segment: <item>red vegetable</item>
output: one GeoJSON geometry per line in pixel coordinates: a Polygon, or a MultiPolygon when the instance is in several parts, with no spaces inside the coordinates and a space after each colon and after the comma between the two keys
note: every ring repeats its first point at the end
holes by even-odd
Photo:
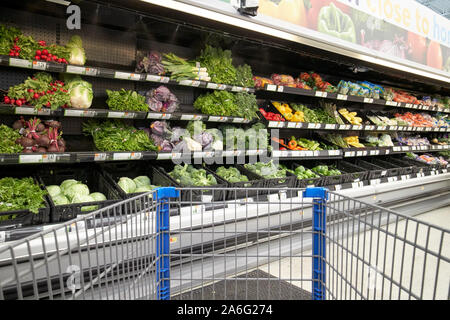
{"type": "Polygon", "coordinates": [[[42,55],[46,55],[47,56],[49,54],[47,49],[43,49],[42,51],[42,55]]]}
{"type": "Polygon", "coordinates": [[[16,103],[17,106],[21,106],[22,105],[22,101],[21,100],[17,100],[16,103]]]}
{"type": "Polygon", "coordinates": [[[36,50],[36,55],[39,56],[42,54],[41,50],[36,50]]]}

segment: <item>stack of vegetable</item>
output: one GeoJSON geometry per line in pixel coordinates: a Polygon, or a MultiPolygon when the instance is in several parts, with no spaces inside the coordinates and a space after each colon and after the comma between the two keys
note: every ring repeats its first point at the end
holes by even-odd
{"type": "Polygon", "coordinates": [[[302,104],[291,104],[292,109],[296,111],[297,112],[302,112],[304,115],[304,122],[313,123],[320,123],[320,120],[315,111],[309,108],[302,104]]]}
{"type": "Polygon", "coordinates": [[[194,103],[194,108],[204,114],[222,116],[231,116],[242,117],[249,120],[257,118],[258,107],[255,95],[246,93],[244,92],[235,94],[225,91],[212,91],[214,92],[202,95],[197,98],[194,103]]]}
{"type": "Polygon", "coordinates": [[[390,147],[394,146],[390,135],[388,134],[387,134],[370,133],[366,135],[364,139],[368,142],[368,146],[388,147],[390,147]]]}
{"type": "Polygon", "coordinates": [[[0,25],[0,54],[28,60],[34,60],[58,63],[68,63],[76,65],[84,65],[85,61],[86,60],[81,38],[75,35],[69,41],[66,46],[55,45],[57,44],[48,45],[44,40],[36,41],[30,36],[26,36],[17,28],[0,25]]]}
{"type": "Polygon", "coordinates": [[[0,153],[10,153],[8,154],[18,153],[22,151],[23,150],[23,146],[19,144],[16,143],[16,139],[18,142],[21,137],[19,130],[16,130],[9,127],[3,124],[1,125],[0,126],[0,136],[2,136],[2,139],[0,141],[0,153]]]}
{"type": "Polygon", "coordinates": [[[347,143],[349,145],[358,148],[365,148],[364,144],[360,143],[359,141],[359,137],[357,136],[347,136],[349,137],[344,137],[344,139],[347,143]]]}
{"type": "Polygon", "coordinates": [[[19,120],[15,121],[13,125],[13,129],[18,130],[21,137],[16,139],[15,142],[23,147],[23,151],[21,152],[27,153],[40,152],[38,153],[55,152],[64,152],[66,149],[66,144],[62,136],[62,131],[58,131],[61,127],[61,123],[57,121],[51,120],[42,121],[38,118],[34,118],[27,121],[26,122],[22,116],[19,120]]]}
{"type": "Polygon", "coordinates": [[[256,88],[263,88],[267,85],[272,84],[274,84],[272,80],[271,79],[257,76],[254,76],[253,78],[254,84],[256,88]]]}
{"type": "Polygon", "coordinates": [[[392,96],[389,96],[390,91],[386,91],[382,86],[373,84],[367,81],[355,83],[348,81],[341,80],[337,87],[339,94],[358,96],[377,99],[383,98],[386,100],[392,100],[392,96]]]}
{"type": "Polygon", "coordinates": [[[116,91],[106,90],[108,97],[106,102],[109,108],[109,109],[119,111],[148,111],[149,107],[145,101],[145,97],[137,93],[136,91],[121,89],[120,91],[116,91]]]}
{"type": "Polygon", "coordinates": [[[272,161],[265,163],[259,162],[252,164],[245,164],[244,167],[248,170],[266,179],[282,178],[286,177],[286,169],[282,167],[279,165],[274,164],[273,161],[272,161]]]}
{"type": "MultiPolygon", "coordinates": [[[[406,158],[414,160],[425,163],[430,165],[435,164],[442,165],[440,166],[447,167],[448,165],[450,163],[443,158],[441,157],[436,157],[428,154],[424,154],[420,155],[413,153],[406,153],[406,158]]],[[[448,150],[446,154],[448,158],[448,153],[450,151],[448,150]]],[[[438,153],[442,155],[442,152],[438,153]]]]}
{"type": "Polygon", "coordinates": [[[167,87],[163,86],[159,86],[158,88],[147,91],[146,96],[146,102],[148,107],[151,111],[167,113],[171,113],[176,111],[179,106],[179,102],[177,98],[167,87]]]}
{"type": "Polygon", "coordinates": [[[194,62],[190,62],[185,59],[179,57],[172,53],[164,54],[164,57],[162,61],[166,72],[169,73],[172,80],[180,81],[185,80],[195,80],[210,81],[211,79],[208,73],[207,68],[202,68],[199,64],[194,62]]]}
{"type": "Polygon", "coordinates": [[[140,193],[152,191],[154,189],[158,187],[159,186],[152,185],[151,182],[150,178],[147,176],[139,176],[133,179],[126,177],[121,177],[118,182],[118,184],[123,191],[128,194],[135,193],[140,193]]]}
{"type": "Polygon", "coordinates": [[[122,122],[117,120],[113,121],[109,120],[102,122],[91,120],[83,123],[83,132],[87,135],[92,135],[96,148],[100,151],[155,151],[158,149],[145,131],[137,129],[131,126],[126,125],[122,122]]]}
{"type": "Polygon", "coordinates": [[[329,116],[327,117],[324,115],[325,123],[336,124],[344,125],[344,122],[339,115],[337,111],[337,107],[335,104],[331,103],[327,103],[323,101],[320,102],[320,103],[323,109],[326,113],[329,116]]]}
{"type": "Polygon", "coordinates": [[[362,125],[363,119],[359,117],[357,117],[357,113],[355,112],[349,112],[346,108],[342,108],[338,110],[340,111],[339,112],[347,121],[353,125],[362,125]]]}
{"type": "MultiPolygon", "coordinates": [[[[57,205],[63,205],[81,203],[85,203],[103,201],[107,200],[104,194],[97,192],[90,193],[89,187],[81,182],[74,179],[68,179],[63,181],[60,185],[51,185],[46,187],[47,190],[53,202],[57,205]]],[[[81,211],[92,211],[97,209],[99,207],[94,205],[95,206],[86,206],[81,208],[81,211]]]]}
{"type": "MultiPolygon", "coordinates": [[[[9,177],[0,179],[0,212],[22,210],[28,210],[33,213],[38,213],[39,208],[45,207],[45,195],[47,195],[47,191],[41,189],[39,185],[30,177],[20,179],[9,177]]],[[[14,219],[16,217],[14,216],[4,216],[0,217],[0,220],[14,219]]]]}
{"type": "Polygon", "coordinates": [[[63,76],[66,81],[68,92],[70,99],[70,103],[67,105],[74,108],[86,109],[91,107],[93,98],[93,91],[92,86],[89,82],[82,80],[82,78],[78,76],[72,76],[67,74],[63,76]]]}
{"type": "Polygon", "coordinates": [[[315,178],[319,178],[321,176],[319,176],[311,170],[309,169],[307,169],[303,166],[298,166],[295,170],[291,170],[286,168],[287,171],[292,173],[292,174],[296,175],[299,180],[315,178]]]}
{"type": "Polygon", "coordinates": [[[183,166],[179,165],[175,165],[174,169],[168,173],[176,182],[182,186],[187,186],[185,187],[194,186],[210,186],[217,185],[217,181],[212,174],[207,174],[205,169],[197,169],[190,165],[186,164],[183,166]]]}
{"type": "Polygon", "coordinates": [[[426,137],[414,136],[408,134],[402,133],[397,133],[399,134],[395,134],[396,139],[399,143],[400,145],[413,146],[426,146],[430,145],[430,142],[426,137]]]}
{"type": "Polygon", "coordinates": [[[323,176],[333,176],[342,175],[341,171],[335,168],[329,167],[325,165],[319,165],[311,169],[313,171],[323,176]]]}
{"type": "Polygon", "coordinates": [[[271,121],[285,122],[285,118],[283,118],[283,116],[279,114],[271,112],[267,112],[264,108],[259,108],[259,110],[262,115],[266,120],[271,121]]]}
{"type": "Polygon", "coordinates": [[[294,113],[287,103],[283,103],[274,101],[272,101],[272,105],[280,112],[287,121],[294,122],[305,122],[304,115],[305,114],[301,111],[297,111],[294,113]]]}
{"type": "Polygon", "coordinates": [[[314,90],[316,90],[328,92],[336,92],[337,90],[335,87],[328,82],[323,81],[323,80],[319,74],[313,72],[305,73],[307,72],[302,72],[299,77],[299,79],[307,84],[308,86],[314,90]]]}
{"type": "Polygon", "coordinates": [[[247,176],[242,174],[241,173],[237,168],[233,167],[229,167],[228,169],[223,166],[222,166],[218,168],[217,167],[216,174],[225,180],[230,183],[245,182],[249,181],[247,176]]]}
{"type": "Polygon", "coordinates": [[[165,72],[164,67],[162,63],[162,58],[160,53],[156,51],[151,51],[147,53],[147,52],[138,51],[136,60],[138,61],[136,68],[136,72],[142,73],[143,72],[156,75],[163,75],[165,72]]]}
{"type": "Polygon", "coordinates": [[[68,92],[68,87],[62,81],[54,80],[50,74],[42,72],[38,72],[33,77],[29,77],[22,83],[9,88],[7,95],[4,98],[4,103],[18,106],[27,105],[34,105],[36,109],[40,109],[44,106],[53,109],[60,107],[67,107],[70,103],[70,96],[68,92]]]}
{"type": "MultiPolygon", "coordinates": [[[[310,140],[305,138],[296,138],[292,136],[289,141],[287,145],[288,149],[293,150],[304,150],[317,151],[324,150],[320,147],[320,143],[314,140],[310,140]]],[[[284,144],[284,141],[280,141],[283,142],[284,144]]]]}

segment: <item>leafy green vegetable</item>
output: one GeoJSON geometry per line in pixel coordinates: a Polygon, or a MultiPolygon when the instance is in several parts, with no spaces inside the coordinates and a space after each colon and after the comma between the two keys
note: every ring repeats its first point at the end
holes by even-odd
{"type": "Polygon", "coordinates": [[[28,210],[34,213],[38,213],[39,208],[45,207],[44,197],[48,194],[46,190],[42,190],[38,184],[30,177],[19,179],[7,177],[0,179],[0,212],[20,210],[28,210]]]}
{"type": "Polygon", "coordinates": [[[13,27],[9,27],[4,25],[0,25],[0,54],[3,55],[8,55],[14,43],[14,39],[20,35],[21,35],[21,31],[18,29],[13,27]]]}
{"type": "Polygon", "coordinates": [[[249,170],[266,179],[281,178],[286,177],[286,168],[279,165],[276,165],[271,161],[267,163],[258,162],[254,164],[245,164],[244,167],[249,170]]]}
{"type": "Polygon", "coordinates": [[[313,171],[323,176],[335,176],[343,174],[338,170],[334,168],[326,166],[327,165],[319,165],[311,169],[313,171]]]}
{"type": "Polygon", "coordinates": [[[93,98],[93,94],[92,85],[88,82],[81,79],[83,78],[76,76],[71,79],[67,84],[68,90],[70,97],[70,103],[73,108],[79,108],[86,109],[90,107],[92,103],[93,98]]]}
{"type": "Polygon", "coordinates": [[[0,126],[0,136],[2,137],[0,140],[0,153],[18,153],[22,151],[23,147],[19,144],[15,143],[16,139],[20,138],[21,136],[18,131],[11,128],[3,124],[1,125],[0,126]]]}
{"type": "Polygon", "coordinates": [[[185,59],[179,57],[172,53],[164,54],[162,62],[164,66],[165,71],[171,74],[171,79],[178,81],[185,80],[202,80],[209,81],[210,79],[207,72],[207,68],[196,67],[194,62],[190,62],[185,59]]]}
{"type": "Polygon", "coordinates": [[[91,119],[90,121],[83,123],[83,132],[88,135],[92,135],[96,148],[101,151],[157,151],[158,149],[149,137],[146,132],[127,125],[117,120],[112,121],[108,120],[102,123],[91,119]]]}
{"type": "Polygon", "coordinates": [[[68,51],[70,55],[70,59],[66,59],[70,64],[79,65],[84,65],[86,60],[85,52],[82,46],[82,42],[81,37],[77,36],[79,35],[73,35],[65,47],[68,51]]]}
{"type": "Polygon", "coordinates": [[[246,87],[254,87],[254,84],[252,70],[250,66],[246,64],[243,65],[236,68],[236,80],[235,85],[246,87]]]}
{"type": "Polygon", "coordinates": [[[124,192],[128,193],[132,193],[135,191],[136,187],[136,183],[131,179],[127,177],[121,177],[119,180],[118,184],[124,192]]]}
{"type": "Polygon", "coordinates": [[[229,167],[228,169],[222,166],[218,168],[217,167],[216,174],[221,177],[225,180],[231,183],[242,182],[244,182],[249,181],[247,176],[240,173],[240,172],[237,168],[233,167],[229,167]]]}
{"type": "Polygon", "coordinates": [[[191,165],[185,164],[184,166],[176,165],[172,171],[168,173],[176,182],[183,186],[208,186],[217,185],[217,181],[212,174],[206,174],[206,170],[202,169],[196,169],[191,165]]]}
{"type": "Polygon", "coordinates": [[[121,89],[120,91],[116,91],[106,90],[107,94],[108,94],[108,98],[106,102],[110,110],[125,111],[148,111],[148,106],[145,102],[145,97],[139,94],[135,91],[121,89]]]}
{"type": "Polygon", "coordinates": [[[202,50],[200,55],[197,59],[201,64],[202,66],[207,68],[208,72],[212,82],[223,84],[228,84],[232,85],[237,83],[237,73],[235,68],[232,63],[231,50],[223,50],[220,48],[215,48],[209,45],[205,45],[207,46],[202,50]]]}
{"type": "Polygon", "coordinates": [[[239,93],[235,94],[225,91],[213,91],[212,93],[208,93],[200,96],[194,101],[194,108],[198,110],[204,114],[222,116],[231,116],[242,117],[250,120],[257,117],[258,106],[255,95],[246,93],[239,93]]]}

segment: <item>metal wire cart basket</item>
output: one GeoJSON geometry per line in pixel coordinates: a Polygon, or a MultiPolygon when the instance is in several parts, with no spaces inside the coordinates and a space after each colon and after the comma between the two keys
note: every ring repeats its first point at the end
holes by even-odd
{"type": "Polygon", "coordinates": [[[0,248],[0,298],[4,300],[19,299],[167,299],[181,300],[219,299],[236,300],[249,299],[294,300],[317,299],[449,299],[450,261],[450,231],[386,209],[372,205],[320,188],[294,189],[228,189],[182,188],[160,188],[98,210],[18,241],[4,244],[0,248]],[[240,199],[235,195],[250,192],[255,196],[240,199]],[[220,192],[224,200],[217,201],[216,192],[220,192]]]}

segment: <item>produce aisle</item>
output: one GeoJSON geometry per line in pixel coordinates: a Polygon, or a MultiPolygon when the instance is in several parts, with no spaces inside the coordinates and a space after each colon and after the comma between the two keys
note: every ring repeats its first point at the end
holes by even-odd
{"type": "MultiPolygon", "coordinates": [[[[84,5],[82,13],[99,7],[98,17],[84,16],[81,30],[68,30],[65,26],[65,13],[58,5],[46,4],[39,10],[32,4],[28,7],[7,1],[1,11],[0,42],[0,86],[2,90],[0,109],[0,168],[0,242],[16,240],[53,224],[62,222],[161,186],[226,188],[272,188],[265,197],[270,201],[299,195],[280,193],[282,189],[320,186],[343,192],[402,183],[414,185],[434,179],[448,181],[448,163],[450,156],[450,89],[448,84],[439,86],[423,82],[414,87],[405,74],[390,73],[380,69],[365,73],[354,74],[344,62],[303,55],[270,41],[242,37],[177,21],[98,3],[84,5]]],[[[256,195],[247,190],[239,193],[218,192],[203,194],[197,201],[251,201],[256,195]]],[[[193,206],[178,208],[176,214],[185,215],[193,206]]]]}

